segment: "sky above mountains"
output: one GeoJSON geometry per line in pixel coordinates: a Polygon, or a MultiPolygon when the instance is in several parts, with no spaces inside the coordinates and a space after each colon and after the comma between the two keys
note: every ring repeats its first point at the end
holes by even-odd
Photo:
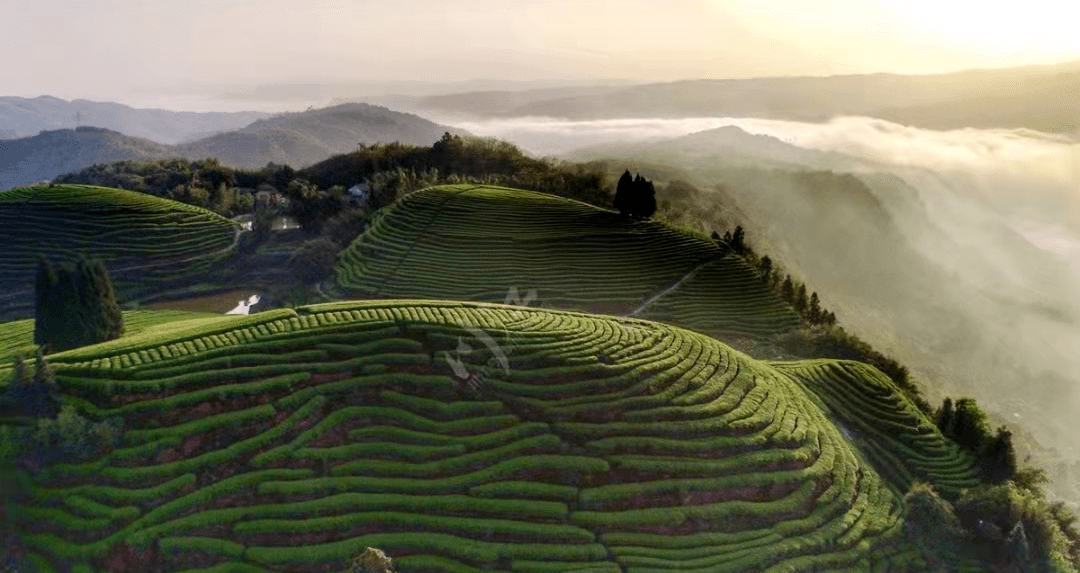
{"type": "Polygon", "coordinates": [[[106,98],[131,102],[131,94],[291,82],[448,82],[477,78],[509,80],[604,80],[663,81],[691,78],[722,78],[887,72],[923,73],[1080,60],[1080,39],[1074,24],[1080,20],[1080,4],[1055,0],[669,0],[479,0],[315,1],[190,0],[147,2],[136,0],[7,0],[0,4],[0,49],[5,56],[5,78],[0,95],[106,98]]]}

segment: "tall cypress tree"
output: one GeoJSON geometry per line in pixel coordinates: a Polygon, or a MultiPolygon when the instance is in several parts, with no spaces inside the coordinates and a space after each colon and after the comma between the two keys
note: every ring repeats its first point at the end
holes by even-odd
{"type": "Polygon", "coordinates": [[[741,226],[737,226],[732,236],[731,245],[732,249],[738,254],[745,254],[746,250],[745,239],[745,231],[741,226]]]}
{"type": "Polygon", "coordinates": [[[83,310],[76,269],[70,263],[57,267],[57,282],[54,289],[49,294],[50,317],[52,320],[49,327],[55,350],[60,351],[82,346],[84,338],[82,334],[86,328],[86,317],[83,310]]]}
{"type": "Polygon", "coordinates": [[[1017,469],[1017,463],[1015,451],[1012,441],[1012,434],[1006,427],[1002,426],[997,429],[996,434],[987,446],[983,459],[984,472],[992,483],[1002,483],[1015,477],[1017,469]]]}
{"type": "Polygon", "coordinates": [[[807,309],[808,302],[805,284],[800,283],[795,296],[794,305],[797,311],[801,314],[807,309]]]}
{"type": "Polygon", "coordinates": [[[123,319],[106,267],[99,261],[91,261],[81,258],[77,263],[61,265],[55,268],[44,260],[40,263],[35,288],[36,305],[35,328],[35,343],[45,347],[46,352],[65,350],[118,338],[123,332],[123,319]]]}
{"type": "Polygon", "coordinates": [[[52,317],[50,301],[50,293],[56,288],[57,278],[55,270],[45,258],[40,257],[35,278],[35,322],[34,343],[38,345],[44,345],[51,350],[51,342],[48,337],[54,323],[52,317]]]}
{"type": "Polygon", "coordinates": [[[773,262],[769,256],[765,255],[760,260],[760,266],[761,278],[763,282],[770,283],[771,275],[773,268],[773,262]]]}
{"type": "Polygon", "coordinates": [[[811,295],[809,303],[808,314],[808,319],[811,323],[816,324],[820,323],[822,313],[818,294],[814,291],[811,295]]]}
{"type": "Polygon", "coordinates": [[[655,196],[655,188],[653,182],[642,177],[636,186],[634,216],[643,219],[647,219],[655,213],[657,208],[657,204],[655,196]]]}
{"type": "Polygon", "coordinates": [[[951,438],[954,437],[954,430],[953,428],[955,415],[953,402],[951,398],[946,397],[941,408],[937,412],[935,418],[935,423],[944,436],[951,438]]]}
{"type": "Polygon", "coordinates": [[[632,196],[634,193],[634,181],[628,169],[627,169],[618,181],[614,201],[614,206],[622,215],[626,216],[630,214],[632,210],[632,196]]]}
{"type": "Polygon", "coordinates": [[[124,334],[124,327],[122,311],[116,299],[115,292],[109,273],[103,262],[96,260],[93,268],[95,287],[97,298],[102,304],[102,316],[105,325],[102,334],[104,340],[110,340],[118,338],[124,334]]]}

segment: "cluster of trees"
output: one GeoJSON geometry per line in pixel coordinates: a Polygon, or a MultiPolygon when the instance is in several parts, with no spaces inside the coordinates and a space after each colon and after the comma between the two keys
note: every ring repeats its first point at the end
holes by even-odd
{"type": "Polygon", "coordinates": [[[61,351],[118,338],[124,333],[122,312],[116,300],[112,282],[105,265],[100,261],[80,257],[76,262],[53,265],[44,258],[40,259],[35,279],[35,320],[34,343],[45,348],[45,352],[61,351]]]}
{"type": "Polygon", "coordinates": [[[916,482],[904,498],[904,517],[906,534],[920,549],[930,571],[953,570],[962,558],[983,561],[991,571],[1042,572],[1062,572],[1080,570],[1080,532],[1075,527],[1076,517],[1060,502],[1049,502],[1041,488],[1046,482],[1045,473],[1032,468],[1023,468],[1014,479],[998,484],[989,484],[964,490],[957,499],[945,500],[928,483],[916,482]]]}
{"type": "Polygon", "coordinates": [[[10,383],[0,398],[0,417],[11,419],[35,418],[32,424],[0,424],[0,466],[21,462],[32,462],[37,465],[60,462],[77,463],[105,453],[115,447],[122,433],[122,420],[115,418],[94,422],[83,417],[71,405],[62,405],[57,397],[59,390],[55,375],[45,358],[43,351],[38,348],[32,373],[21,355],[15,357],[10,383]]]}
{"type": "MultiPolygon", "coordinates": [[[[825,309],[821,305],[819,297],[815,290],[808,298],[806,284],[793,280],[790,274],[787,274],[779,289],[780,295],[786,302],[790,303],[805,321],[811,325],[821,325],[832,326],[836,324],[836,318],[834,313],[825,309]]],[[[767,282],[772,286],[774,277],[770,276],[767,282]]],[[[768,257],[763,257],[763,266],[768,257]]]]}
{"type": "Polygon", "coordinates": [[[798,312],[806,324],[832,326],[836,324],[835,314],[822,307],[818,294],[814,291],[808,296],[808,290],[805,284],[788,274],[781,280],[781,271],[767,255],[759,257],[746,241],[744,228],[737,225],[734,232],[728,231],[722,236],[714,231],[711,236],[712,240],[726,245],[735,253],[741,256],[752,266],[756,268],[762,281],[798,312]]]}
{"type": "Polygon", "coordinates": [[[11,382],[4,393],[0,397],[0,416],[7,417],[25,416],[43,418],[53,418],[58,414],[60,405],[55,396],[57,389],[55,375],[45,359],[43,349],[39,347],[36,352],[33,373],[20,353],[15,356],[11,382]]]}
{"type": "Polygon", "coordinates": [[[986,479],[992,483],[998,484],[1013,479],[1017,473],[1017,461],[1012,439],[1012,433],[1003,425],[994,432],[990,431],[987,414],[979,408],[973,398],[960,398],[954,403],[951,398],[945,398],[942,405],[935,413],[935,423],[942,433],[975,455],[986,479]]]}
{"type": "Polygon", "coordinates": [[[261,183],[275,180],[279,165],[258,171],[243,171],[224,166],[216,159],[207,159],[194,161],[183,159],[167,159],[152,161],[137,161],[127,160],[95,165],[76,172],[57,177],[53,183],[65,183],[95,185],[119,188],[146,193],[209,209],[228,218],[250,212],[254,204],[254,196],[249,192],[243,192],[240,188],[255,188],[261,183]]]}
{"type": "Polygon", "coordinates": [[[295,218],[298,224],[308,233],[315,234],[320,233],[323,222],[337,214],[348,207],[348,201],[344,187],[340,186],[335,186],[329,189],[320,189],[308,181],[302,178],[294,178],[284,187],[284,193],[289,202],[285,213],[295,218]]]}
{"type": "Polygon", "coordinates": [[[638,174],[632,177],[628,168],[620,178],[617,184],[613,205],[622,215],[638,219],[647,219],[656,213],[657,206],[653,182],[642,177],[638,174]]]}
{"type": "Polygon", "coordinates": [[[372,209],[391,203],[393,193],[389,192],[379,200],[377,174],[384,172],[389,184],[386,189],[397,187],[399,192],[412,186],[411,182],[450,183],[481,182],[549,193],[590,203],[601,207],[612,208],[612,198],[605,182],[604,170],[597,164],[576,164],[548,159],[535,159],[527,156],[512,144],[491,138],[465,137],[447,134],[429,147],[393,143],[388,144],[361,145],[352,153],[335,156],[299,171],[298,175],[325,190],[337,185],[346,186],[362,180],[372,181],[375,193],[372,209]]]}
{"type": "Polygon", "coordinates": [[[530,158],[514,145],[491,138],[464,137],[447,133],[430,147],[393,143],[389,144],[359,145],[356,152],[336,156],[298,171],[288,166],[271,163],[258,170],[232,169],[213,159],[194,161],[175,159],[152,161],[122,161],[91,166],[78,172],[58,177],[54,182],[88,184],[114,187],[147,193],[210,209],[226,217],[252,213],[258,208],[252,190],[266,184],[288,197],[287,205],[281,214],[294,216],[304,230],[313,235],[320,234],[322,224],[350,208],[345,189],[358,182],[369,181],[371,192],[368,209],[373,211],[390,204],[400,196],[423,187],[446,183],[487,183],[540,191],[583,201],[603,207],[612,207],[612,198],[605,182],[604,172],[599,164],[580,164],[530,158]]]}
{"type": "MultiPolygon", "coordinates": [[[[753,251],[745,242],[745,231],[741,226],[737,226],[733,234],[731,231],[726,231],[722,238],[715,230],[710,237],[716,242],[723,242],[737,254],[743,256],[752,255],[753,251]]],[[[763,270],[763,276],[768,276],[769,270],[763,270]]],[[[769,269],[771,269],[771,259],[769,259],[769,269]]],[[[769,258],[764,256],[763,261],[769,258]]]]}

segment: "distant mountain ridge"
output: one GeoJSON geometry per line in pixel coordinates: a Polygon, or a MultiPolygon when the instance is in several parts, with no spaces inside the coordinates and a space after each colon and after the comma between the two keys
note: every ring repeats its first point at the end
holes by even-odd
{"type": "Polygon", "coordinates": [[[175,154],[173,148],[147,139],[129,136],[109,129],[85,126],[77,128],[42,131],[39,135],[0,142],[0,190],[21,186],[48,179],[95,164],[123,160],[143,160],[167,158],[175,154]]]}
{"type": "Polygon", "coordinates": [[[13,133],[6,138],[27,137],[46,130],[69,129],[82,125],[101,127],[135,137],[142,137],[159,143],[174,144],[208,132],[237,129],[272,114],[264,112],[193,112],[135,108],[114,102],[102,102],[77,99],[70,101],[50,96],[40,96],[34,98],[0,97],[0,134],[13,133]]]}
{"type": "Polygon", "coordinates": [[[218,157],[224,164],[241,168],[259,168],[269,162],[286,163],[294,167],[310,165],[336,154],[353,151],[359,143],[389,143],[395,141],[406,144],[429,145],[446,133],[466,135],[465,131],[432,122],[416,115],[397,112],[380,106],[358,103],[350,103],[302,112],[281,114],[258,120],[240,129],[207,137],[178,147],[182,156],[191,158],[218,157]]]}
{"type": "Polygon", "coordinates": [[[841,116],[868,116],[931,129],[953,129],[963,127],[1000,128],[1026,128],[1053,133],[1064,133],[1080,139],[1080,105],[1075,104],[1080,87],[1080,61],[1057,65],[977,70],[930,75],[869,74],[820,77],[785,77],[742,79],[700,79],[619,87],[550,89],[521,92],[474,92],[423,97],[382,98],[382,103],[431,116],[512,117],[551,117],[574,120],[627,118],[750,117],[818,122],[841,116]]]}
{"type": "Polygon", "coordinates": [[[272,162],[299,168],[325,159],[333,155],[353,151],[358,144],[389,143],[396,141],[405,144],[429,145],[446,133],[467,134],[460,130],[435,123],[420,117],[366,104],[346,104],[305,112],[283,114],[259,120],[241,129],[211,136],[181,145],[167,145],[98,127],[44,131],[35,136],[3,141],[0,145],[0,190],[49,179],[96,164],[122,160],[150,160],[174,157],[190,159],[218,158],[226,166],[254,169],[272,162]]]}

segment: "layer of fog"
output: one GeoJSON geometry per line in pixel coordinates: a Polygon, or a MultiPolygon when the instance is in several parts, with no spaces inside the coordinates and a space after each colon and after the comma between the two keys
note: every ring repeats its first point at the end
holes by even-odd
{"type": "MultiPolygon", "coordinates": [[[[1024,130],[975,130],[936,131],[917,129],[869,118],[846,117],[819,124],[749,118],[634,119],[581,121],[521,117],[456,123],[472,133],[511,140],[533,154],[584,157],[621,153],[667,163],[694,175],[694,182],[708,189],[710,176],[723,170],[712,166],[739,156],[742,165],[833,170],[859,174],[888,173],[904,181],[873,187],[906,241],[932,271],[919,276],[938,276],[935,283],[904,301],[883,299],[886,289],[867,273],[853,267],[844,278],[808,273],[811,286],[821,289],[847,281],[849,299],[835,303],[853,313],[861,311],[860,335],[909,360],[944,353],[940,389],[952,395],[973,395],[1003,418],[1016,421],[1026,430],[1062,464],[1073,466],[1072,482],[1080,483],[1080,450],[1073,439],[1080,429],[1070,415],[1080,403],[1080,144],[1070,139],[1024,130]],[[613,143],[600,153],[569,153],[575,149],[613,143]],[[680,137],[725,126],[735,126],[757,138],[728,129],[680,137]],[[911,189],[915,200],[899,197],[911,189]]],[[[818,261],[829,256],[830,245],[816,245],[818,261]]],[[[784,201],[761,202],[782,209],[784,201]]]]}

